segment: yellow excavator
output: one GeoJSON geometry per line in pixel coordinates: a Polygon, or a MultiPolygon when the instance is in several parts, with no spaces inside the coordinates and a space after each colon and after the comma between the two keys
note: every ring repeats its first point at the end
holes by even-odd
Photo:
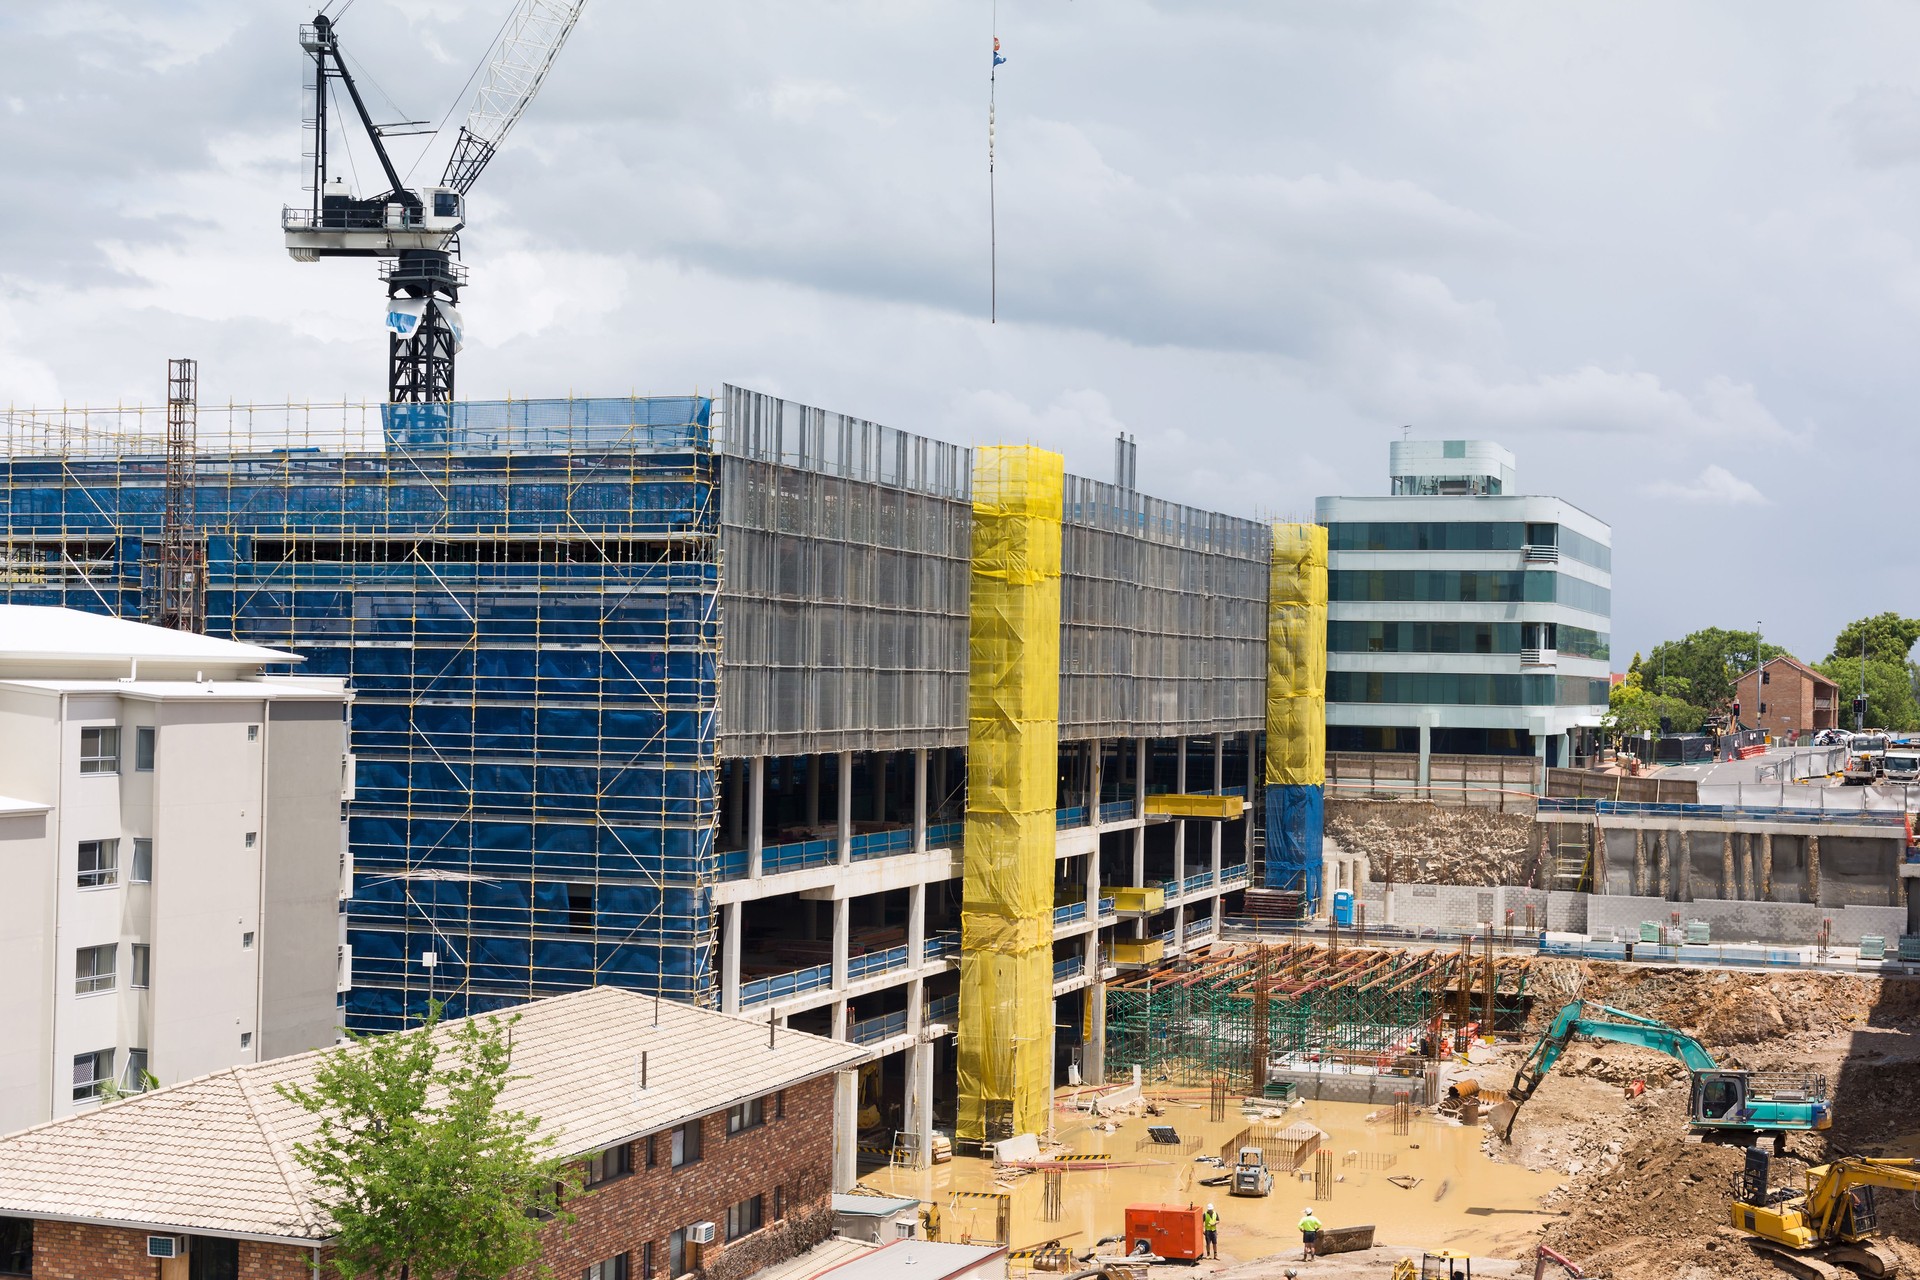
{"type": "Polygon", "coordinates": [[[1748,1149],[1745,1168],[1738,1180],[1731,1209],[1731,1226],[1749,1237],[1749,1243],[1787,1272],[1813,1280],[1850,1280],[1850,1276],[1884,1277],[1896,1274],[1897,1262],[1889,1252],[1876,1245],[1877,1219],[1874,1197],[1875,1188],[1920,1191],[1920,1160],[1848,1156],[1807,1170],[1805,1189],[1769,1187],[1770,1155],[1761,1148],[1748,1149]]]}

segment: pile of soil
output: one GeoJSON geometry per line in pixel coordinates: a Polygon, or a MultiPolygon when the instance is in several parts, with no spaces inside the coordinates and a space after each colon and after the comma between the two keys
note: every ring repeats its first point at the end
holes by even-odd
{"type": "Polygon", "coordinates": [[[1369,857],[1372,879],[1392,882],[1479,886],[1524,883],[1537,839],[1531,814],[1502,812],[1490,808],[1446,806],[1423,801],[1384,801],[1336,800],[1325,804],[1325,833],[1344,850],[1369,857]]]}
{"type": "MultiPolygon", "coordinates": [[[[1567,1173],[1568,1181],[1542,1203],[1558,1213],[1541,1238],[1594,1275],[1624,1280],[1743,1280],[1784,1274],[1753,1253],[1730,1224],[1728,1204],[1745,1155],[1738,1149],[1686,1137],[1686,1074],[1675,1061],[1647,1049],[1578,1041],[1519,1114],[1511,1146],[1487,1139],[1494,1158],[1567,1173]]],[[[1658,969],[1571,962],[1537,962],[1532,973],[1536,999],[1529,1035],[1538,1033],[1568,995],[1614,1006],[1660,1019],[1699,1038],[1723,1065],[1817,1071],[1827,1075],[1835,1114],[1831,1130],[1793,1136],[1787,1156],[1773,1161],[1774,1185],[1802,1185],[1806,1167],[1844,1155],[1920,1155],[1920,982],[1830,974],[1658,969]]],[[[1911,1271],[1920,1261],[1920,1214],[1911,1195],[1881,1193],[1882,1242],[1911,1271]]],[[[1529,1044],[1518,1045],[1479,1073],[1486,1084],[1502,1086],[1529,1044]]]]}

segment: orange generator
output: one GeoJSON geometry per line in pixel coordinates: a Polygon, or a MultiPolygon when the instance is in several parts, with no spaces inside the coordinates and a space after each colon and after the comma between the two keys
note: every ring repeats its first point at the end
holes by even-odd
{"type": "Polygon", "coordinates": [[[1170,1260],[1194,1261],[1203,1258],[1204,1246],[1201,1209],[1193,1205],[1133,1204],[1125,1209],[1125,1247],[1128,1254],[1137,1253],[1143,1240],[1151,1254],[1170,1260]]]}

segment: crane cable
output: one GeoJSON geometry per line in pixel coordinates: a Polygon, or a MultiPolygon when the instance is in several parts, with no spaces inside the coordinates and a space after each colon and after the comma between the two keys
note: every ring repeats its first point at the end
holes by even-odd
{"type": "Polygon", "coordinates": [[[449,122],[452,114],[466,99],[473,82],[490,61],[518,7],[517,3],[509,9],[472,72],[439,123],[428,137],[427,142],[404,176],[409,181],[414,170],[449,122]]]}

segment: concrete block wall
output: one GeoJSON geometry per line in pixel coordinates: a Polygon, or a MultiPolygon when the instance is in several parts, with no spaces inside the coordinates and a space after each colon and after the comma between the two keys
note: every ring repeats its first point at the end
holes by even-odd
{"type": "MultiPolygon", "coordinates": [[[[1507,927],[1509,911],[1514,928],[1525,929],[1531,907],[1533,928],[1577,932],[1585,928],[1587,895],[1509,886],[1457,886],[1402,883],[1395,886],[1391,923],[1398,927],[1457,930],[1481,928],[1490,920],[1498,930],[1507,927]]],[[[1363,897],[1369,924],[1389,924],[1384,883],[1367,883],[1363,897]]]]}
{"type": "Polygon", "coordinates": [[[1847,905],[1838,907],[1815,904],[1704,899],[1675,904],[1659,898],[1615,895],[1590,897],[1586,932],[1596,937],[1609,937],[1616,929],[1623,938],[1636,939],[1642,921],[1669,922],[1670,913],[1678,910],[1683,920],[1707,920],[1713,943],[1761,942],[1808,946],[1816,941],[1822,919],[1832,920],[1829,941],[1836,945],[1856,945],[1862,935],[1876,934],[1892,941],[1906,930],[1905,907],[1847,905]]]}

